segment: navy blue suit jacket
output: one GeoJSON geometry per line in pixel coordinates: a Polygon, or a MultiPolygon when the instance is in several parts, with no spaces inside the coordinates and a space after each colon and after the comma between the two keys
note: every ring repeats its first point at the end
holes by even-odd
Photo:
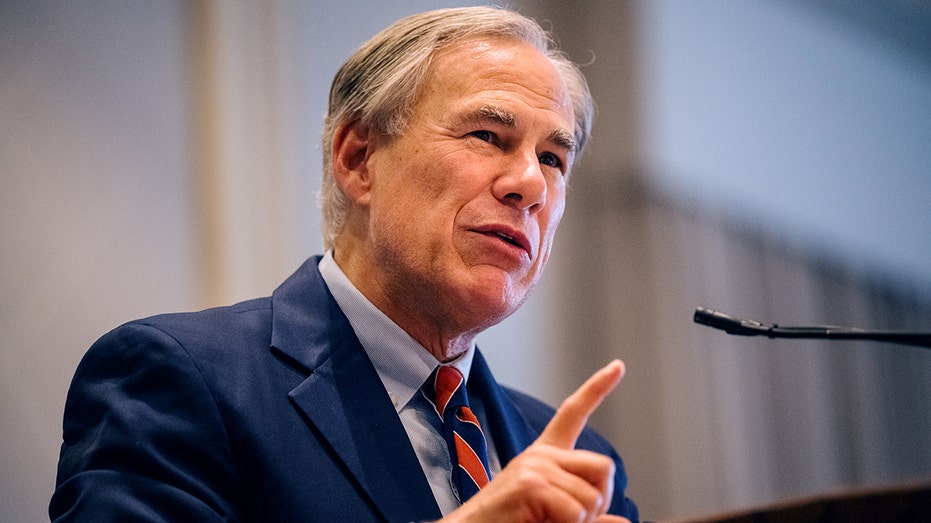
{"type": "MultiPolygon", "coordinates": [[[[442,516],[396,411],[348,321],[328,291],[312,257],[269,297],[194,313],[168,314],[128,323],[107,334],[92,346],[77,370],[67,399],[57,485],[49,508],[52,521],[249,521],[404,522],[437,519],[442,516]]],[[[503,465],[533,442],[554,412],[533,398],[497,385],[480,353],[476,355],[467,389],[481,397],[503,465]]],[[[636,508],[624,495],[626,479],[621,461],[607,442],[587,429],[577,445],[609,455],[618,463],[612,512],[636,519],[636,508]]]]}

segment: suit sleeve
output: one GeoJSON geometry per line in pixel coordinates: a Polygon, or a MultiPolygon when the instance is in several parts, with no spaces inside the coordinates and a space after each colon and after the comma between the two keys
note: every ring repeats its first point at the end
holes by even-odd
{"type": "MultiPolygon", "coordinates": [[[[615,480],[614,478],[615,490],[611,505],[608,510],[608,513],[623,516],[633,522],[639,521],[639,512],[635,503],[626,495],[627,485],[627,478],[625,469],[621,458],[609,443],[602,439],[605,448],[600,451],[613,459],[615,463],[615,480]]],[[[595,435],[600,439],[602,437],[595,435]]]]}
{"type": "Polygon", "coordinates": [[[234,521],[239,519],[231,500],[236,499],[235,467],[227,433],[211,392],[190,355],[175,339],[155,328],[136,323],[125,325],[106,335],[93,345],[78,367],[66,401],[61,452],[56,486],[49,509],[52,522],[89,521],[99,522],[114,521],[234,521]]]}

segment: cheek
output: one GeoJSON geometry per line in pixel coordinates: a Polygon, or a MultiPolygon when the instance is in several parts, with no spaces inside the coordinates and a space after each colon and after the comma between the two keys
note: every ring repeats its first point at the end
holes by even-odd
{"type": "Polygon", "coordinates": [[[541,271],[548,258],[553,245],[555,235],[559,224],[563,215],[565,206],[564,201],[561,197],[558,203],[551,209],[540,223],[540,254],[539,258],[541,271]]]}
{"type": "Polygon", "coordinates": [[[391,247],[397,254],[418,252],[427,257],[435,257],[443,244],[448,241],[448,236],[457,214],[457,205],[447,197],[450,193],[442,191],[434,193],[431,184],[425,185],[419,180],[397,190],[387,191],[381,194],[377,205],[373,205],[370,226],[377,242],[391,247]]]}
{"type": "Polygon", "coordinates": [[[545,220],[545,224],[541,224],[541,231],[546,239],[550,244],[563,216],[565,208],[565,194],[560,190],[547,213],[545,220]]]}

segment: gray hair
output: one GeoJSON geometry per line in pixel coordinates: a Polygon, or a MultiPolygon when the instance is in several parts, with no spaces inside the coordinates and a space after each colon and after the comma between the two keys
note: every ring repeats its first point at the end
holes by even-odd
{"type": "Polygon", "coordinates": [[[509,10],[492,7],[467,7],[435,10],[406,17],[375,35],[345,62],[333,80],[323,135],[323,177],[320,197],[323,215],[323,239],[326,250],[334,247],[335,239],[344,224],[349,207],[349,201],[335,183],[333,171],[332,143],[336,129],[344,123],[358,121],[387,136],[397,137],[405,130],[434,55],[439,50],[470,39],[488,37],[504,37],[528,43],[546,55],[557,69],[567,85],[572,103],[575,121],[574,137],[577,143],[577,159],[590,135],[594,106],[586,80],[576,65],[557,50],[554,41],[535,21],[509,10]]]}

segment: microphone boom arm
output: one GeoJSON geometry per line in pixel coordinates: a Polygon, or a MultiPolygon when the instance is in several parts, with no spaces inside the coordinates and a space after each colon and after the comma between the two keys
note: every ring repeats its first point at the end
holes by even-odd
{"type": "Polygon", "coordinates": [[[700,307],[695,310],[693,318],[694,322],[727,332],[728,334],[746,336],[765,336],[772,339],[779,338],[795,338],[843,340],[863,340],[895,343],[927,348],[931,348],[931,333],[891,331],[871,331],[854,328],[831,326],[791,327],[781,327],[775,324],[767,325],[752,320],[740,319],[709,309],[700,307]]]}

